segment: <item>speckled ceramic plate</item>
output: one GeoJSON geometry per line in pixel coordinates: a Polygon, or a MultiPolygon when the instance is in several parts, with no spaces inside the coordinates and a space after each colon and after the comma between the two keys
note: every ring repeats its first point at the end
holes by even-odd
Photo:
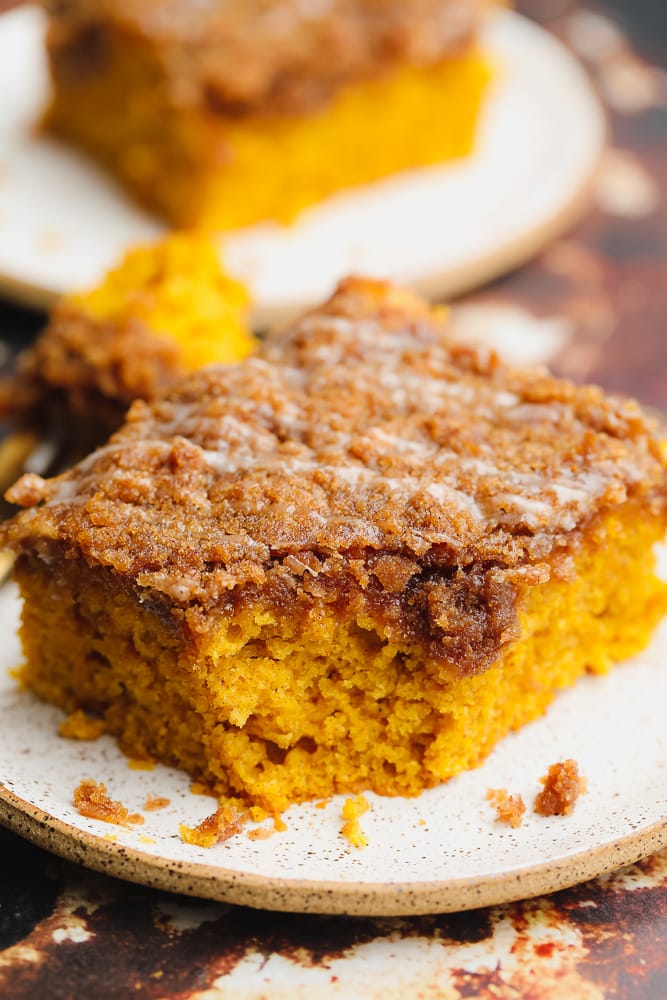
{"type": "MultiPolygon", "coordinates": [[[[256,299],[259,324],[283,316],[328,295],[336,279],[353,270],[408,282],[431,294],[444,295],[462,291],[524,261],[570,223],[582,209],[604,143],[605,119],[585,74],[569,52],[542,29],[513,13],[502,12],[485,28],[485,43],[499,69],[485,107],[474,156],[450,165],[407,174],[327,201],[302,215],[294,227],[259,226],[228,236],[225,254],[230,269],[248,282],[256,299]]],[[[48,83],[43,52],[43,23],[37,8],[27,7],[0,17],[0,282],[7,292],[43,305],[59,293],[94,283],[128,245],[157,236],[160,225],[136,208],[98,169],[74,152],[36,133],[34,125],[47,98],[48,83]]]]}
{"type": "Polygon", "coordinates": [[[4,637],[0,666],[0,820],[42,846],[85,865],[152,886],[266,908],[332,913],[385,915],[448,911],[492,904],[560,889],[635,860],[667,844],[667,734],[664,723],[667,706],[667,621],[646,653],[601,678],[588,678],[559,697],[545,717],[504,740],[482,766],[412,800],[368,796],[372,809],[360,819],[369,846],[355,849],[340,835],[342,799],[332,799],[323,809],[309,803],[284,813],[287,829],[266,839],[250,839],[247,830],[210,849],[191,847],[180,840],[179,823],[194,825],[214,810],[213,799],[192,794],[185,774],[159,766],[149,771],[133,770],[109,736],[84,744],[55,735],[63,714],[19,689],[7,670],[21,659],[15,633],[18,603],[12,587],[0,592],[0,623],[4,637]],[[532,813],[532,800],[550,763],[573,756],[588,780],[588,790],[569,817],[544,818],[532,813]],[[105,782],[111,796],[145,817],[144,825],[125,828],[81,817],[72,806],[72,792],[84,777],[105,782]],[[529,807],[522,826],[515,830],[497,823],[484,794],[491,787],[521,793],[529,807]],[[156,813],[143,810],[147,796],[167,797],[171,804],[156,813]]]}

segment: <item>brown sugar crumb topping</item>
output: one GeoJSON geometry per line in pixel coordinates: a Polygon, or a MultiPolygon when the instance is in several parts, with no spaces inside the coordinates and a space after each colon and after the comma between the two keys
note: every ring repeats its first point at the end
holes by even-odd
{"type": "Polygon", "coordinates": [[[549,767],[548,773],[540,779],[544,789],[535,797],[534,811],[541,816],[567,815],[571,813],[580,794],[586,791],[586,779],[580,775],[577,762],[573,759],[566,759],[565,761],[557,762],[549,767]]]}
{"type": "Polygon", "coordinates": [[[170,800],[168,798],[160,796],[148,796],[144,804],[144,811],[156,811],[165,808],[170,804],[170,800]]]}
{"type": "Polygon", "coordinates": [[[232,366],[209,367],[187,378],[159,402],[133,404],[123,427],[106,444],[62,476],[46,481],[33,476],[21,479],[7,495],[29,509],[0,528],[0,541],[18,552],[58,550],[118,575],[190,634],[203,636],[216,625],[215,610],[267,609],[294,620],[317,601],[329,601],[341,619],[367,616],[390,642],[421,645],[426,660],[454,663],[463,674],[484,670],[518,634],[518,601],[525,588],[569,572],[572,556],[595,517],[634,499],[658,515],[667,505],[667,462],[654,427],[635,403],[606,397],[601,390],[546,376],[542,370],[509,368],[488,350],[451,343],[440,315],[417,297],[385,283],[348,278],[328,302],[281,333],[266,338],[261,355],[232,366]]]}
{"type": "Polygon", "coordinates": [[[209,848],[238,834],[250,817],[248,810],[232,802],[223,802],[214,813],[207,817],[194,828],[190,828],[184,824],[180,824],[180,836],[185,843],[200,847],[209,848]]]}
{"type": "Polygon", "coordinates": [[[227,0],[223,3],[194,3],[189,0],[115,0],[101,5],[98,0],[45,0],[59,31],[51,31],[50,46],[57,76],[68,82],[79,73],[84,79],[90,74],[92,44],[112,47],[114,34],[140,40],[142,49],[151,44],[158,49],[159,63],[169,68],[171,100],[184,107],[201,106],[209,112],[238,116],[260,110],[283,114],[302,113],[324,104],[342,85],[387,73],[405,60],[426,66],[461,48],[472,34],[482,7],[480,0],[379,0],[331,0],[316,4],[293,0],[269,3],[264,0],[227,0]]]}
{"type": "Polygon", "coordinates": [[[86,817],[124,826],[144,823],[143,815],[136,813],[130,814],[128,810],[121,802],[112,800],[108,795],[106,786],[102,783],[97,783],[91,780],[82,780],[73,793],[73,803],[79,814],[86,817]]]}
{"type": "Polygon", "coordinates": [[[514,828],[518,828],[522,823],[526,807],[522,797],[518,794],[514,795],[508,793],[506,789],[489,789],[486,794],[486,798],[496,808],[496,821],[508,824],[514,828]]]}
{"type": "Polygon", "coordinates": [[[104,720],[90,715],[79,709],[70,714],[60,725],[58,729],[59,735],[66,738],[82,741],[92,741],[100,737],[106,730],[106,724],[104,720]]]}

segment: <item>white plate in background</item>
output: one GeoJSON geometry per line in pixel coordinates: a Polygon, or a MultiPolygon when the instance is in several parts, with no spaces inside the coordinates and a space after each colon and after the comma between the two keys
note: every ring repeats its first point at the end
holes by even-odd
{"type": "MultiPolygon", "coordinates": [[[[257,306],[257,323],[270,322],[327,297],[337,279],[353,270],[406,282],[434,296],[446,296],[471,288],[523,262],[574,221],[583,208],[605,139],[605,116],[584,70],[564,46],[540,27],[509,11],[501,11],[484,27],[484,44],[499,67],[484,108],[475,151],[470,157],[441,166],[411,172],[331,198],[302,214],[293,226],[261,225],[225,236],[225,257],[230,270],[249,284],[257,306]]],[[[47,101],[48,79],[43,46],[44,21],[37,7],[27,6],[0,16],[0,287],[19,298],[45,306],[58,294],[94,284],[128,247],[159,235],[161,224],[137,207],[92,161],[34,128],[47,101]]]]}

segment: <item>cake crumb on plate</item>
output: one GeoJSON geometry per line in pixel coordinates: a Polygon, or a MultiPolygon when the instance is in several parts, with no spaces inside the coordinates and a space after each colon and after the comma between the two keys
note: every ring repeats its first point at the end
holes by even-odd
{"type": "Polygon", "coordinates": [[[579,774],[578,762],[570,758],[561,762],[557,762],[550,766],[547,774],[540,779],[543,787],[534,800],[534,811],[541,816],[568,815],[572,813],[575,804],[580,794],[586,792],[586,779],[579,774]]]}
{"type": "Polygon", "coordinates": [[[514,828],[518,828],[522,823],[526,807],[521,794],[509,794],[506,789],[488,789],[486,795],[487,799],[496,810],[496,821],[506,823],[514,828]]]}
{"type": "Polygon", "coordinates": [[[353,847],[364,847],[368,845],[368,840],[359,822],[359,817],[369,811],[370,805],[367,799],[362,795],[356,795],[345,800],[342,809],[342,817],[345,821],[341,829],[341,833],[349,842],[353,847]]]}
{"type": "Polygon", "coordinates": [[[196,846],[209,848],[230,838],[240,832],[249,818],[247,809],[239,808],[238,804],[232,801],[225,801],[219,805],[218,809],[193,828],[181,823],[179,828],[181,839],[186,843],[196,846]]]}
{"type": "Polygon", "coordinates": [[[142,815],[138,813],[131,814],[125,806],[119,801],[112,800],[109,796],[105,784],[83,779],[75,790],[73,796],[73,803],[79,814],[86,817],[124,826],[145,823],[142,815]]]}
{"type": "Polygon", "coordinates": [[[162,809],[166,807],[170,804],[170,799],[163,796],[147,796],[144,805],[144,811],[154,811],[162,809]]]}

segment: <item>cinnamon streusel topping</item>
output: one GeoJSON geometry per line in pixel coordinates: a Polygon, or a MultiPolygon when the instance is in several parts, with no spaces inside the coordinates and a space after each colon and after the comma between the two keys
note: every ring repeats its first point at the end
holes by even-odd
{"type": "Polygon", "coordinates": [[[536,370],[509,369],[492,352],[450,344],[441,318],[416,297],[384,284],[348,278],[329,302],[265,344],[263,355],[229,367],[208,368],[188,378],[159,403],[135,402],[122,430],[70,472],[49,481],[26,475],[11,490],[11,500],[30,508],[4,528],[4,538],[18,551],[35,551],[47,558],[52,548],[114,571],[144,598],[160,603],[194,637],[206,633],[213,608],[232,610],[242,601],[268,605],[290,615],[324,600],[342,616],[365,612],[381,623],[383,635],[424,646],[425,655],[471,672],[488,666],[517,631],[517,597],[522,588],[570,572],[570,557],[601,514],[636,497],[647,510],[663,511],[667,501],[666,464],[655,429],[634,402],[609,398],[595,387],[579,387],[536,370]]]}

